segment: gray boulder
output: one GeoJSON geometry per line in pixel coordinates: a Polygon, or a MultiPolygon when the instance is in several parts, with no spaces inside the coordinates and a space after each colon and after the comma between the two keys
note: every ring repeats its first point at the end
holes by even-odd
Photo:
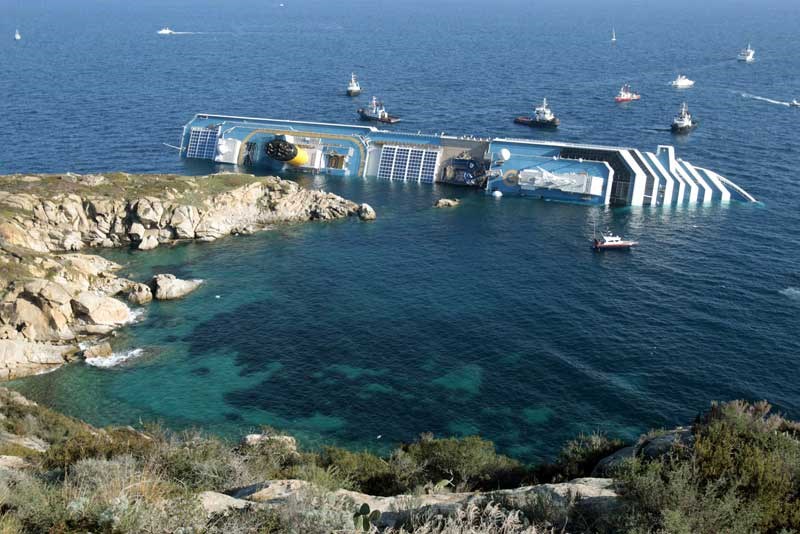
{"type": "Polygon", "coordinates": [[[460,201],[456,199],[441,198],[435,203],[434,207],[439,208],[455,207],[459,205],[460,201]]]}
{"type": "Polygon", "coordinates": [[[203,280],[198,279],[192,280],[182,280],[177,278],[171,274],[159,274],[154,277],[151,282],[151,288],[156,299],[161,300],[168,300],[177,299],[182,297],[193,291],[203,283],[203,280]]]}
{"type": "Polygon", "coordinates": [[[369,204],[363,203],[358,207],[357,213],[359,218],[363,221],[369,221],[374,220],[378,217],[375,211],[369,204]]]}

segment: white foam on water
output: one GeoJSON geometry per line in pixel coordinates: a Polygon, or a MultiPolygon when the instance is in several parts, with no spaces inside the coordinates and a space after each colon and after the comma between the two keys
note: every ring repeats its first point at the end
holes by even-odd
{"type": "Polygon", "coordinates": [[[124,362],[137,357],[143,354],[144,350],[145,349],[138,348],[120,353],[113,353],[111,357],[88,358],[85,361],[87,365],[102,368],[108,368],[116,366],[124,362]]]}
{"type": "Polygon", "coordinates": [[[800,288],[796,287],[789,287],[780,291],[781,294],[791,299],[796,301],[800,301],[800,288]]]}
{"type": "Polygon", "coordinates": [[[146,313],[146,308],[142,307],[138,308],[130,309],[130,316],[128,320],[124,324],[128,325],[137,323],[141,321],[144,317],[146,313]]]}
{"type": "Polygon", "coordinates": [[[778,105],[789,107],[790,103],[788,102],[776,100],[765,97],[742,92],[741,95],[742,97],[762,101],[773,104],[778,105]]]}

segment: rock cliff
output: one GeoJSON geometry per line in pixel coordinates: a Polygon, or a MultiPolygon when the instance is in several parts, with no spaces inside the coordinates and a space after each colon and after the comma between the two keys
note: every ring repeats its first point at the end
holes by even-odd
{"type": "Polygon", "coordinates": [[[159,275],[147,284],[116,276],[120,266],[99,256],[76,252],[89,248],[131,246],[145,251],[181,240],[211,241],[232,234],[248,234],[277,223],[336,219],[359,215],[359,205],[333,194],[301,188],[298,184],[273,177],[260,178],[251,175],[223,174],[200,177],[114,174],[85,176],[70,174],[46,176],[9,176],[0,178],[0,361],[0,380],[51,370],[77,355],[79,342],[89,336],[104,336],[131,321],[132,315],[127,303],[143,305],[154,299],[180,298],[197,287],[201,281],[176,279],[173,275],[159,275]]]}

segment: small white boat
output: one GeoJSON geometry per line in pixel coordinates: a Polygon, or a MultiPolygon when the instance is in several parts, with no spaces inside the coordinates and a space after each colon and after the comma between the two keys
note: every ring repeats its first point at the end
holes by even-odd
{"type": "Polygon", "coordinates": [[[627,250],[639,244],[637,241],[625,240],[609,231],[600,234],[601,236],[598,240],[595,228],[595,234],[592,241],[592,247],[595,251],[612,250],[627,250]]]}
{"type": "Polygon", "coordinates": [[[347,95],[352,97],[353,96],[357,96],[361,94],[361,88],[356,76],[354,73],[351,73],[351,79],[347,87],[347,95]]]}
{"type": "Polygon", "coordinates": [[[19,41],[23,38],[22,37],[18,29],[15,32],[14,39],[15,41],[19,41]]]}
{"type": "Polygon", "coordinates": [[[615,30],[612,26],[612,34],[611,41],[612,43],[616,43],[617,41],[615,30]]]}
{"type": "Polygon", "coordinates": [[[675,116],[671,125],[671,131],[678,134],[687,133],[696,127],[697,123],[689,112],[688,105],[684,102],[681,107],[679,113],[675,116]]]}
{"type": "Polygon", "coordinates": [[[800,107],[800,101],[796,100],[798,99],[793,99],[789,104],[790,106],[795,107],[800,107]]]}
{"type": "Polygon", "coordinates": [[[748,46],[744,49],[741,50],[737,57],[738,61],[746,62],[749,63],[754,61],[755,51],[752,47],[750,43],[748,43],[748,46]]]}
{"type": "Polygon", "coordinates": [[[175,34],[175,31],[171,30],[169,27],[165,27],[156,32],[160,35],[170,35],[175,34]]]}
{"type": "Polygon", "coordinates": [[[681,89],[686,88],[690,88],[694,86],[695,82],[689,79],[683,75],[678,75],[678,77],[669,84],[673,87],[681,89]]]}

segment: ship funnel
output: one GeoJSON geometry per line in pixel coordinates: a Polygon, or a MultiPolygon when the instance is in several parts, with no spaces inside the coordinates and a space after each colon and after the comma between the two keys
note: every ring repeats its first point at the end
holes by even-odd
{"type": "Polygon", "coordinates": [[[267,156],[274,160],[287,163],[293,166],[302,166],[309,162],[309,158],[307,152],[301,148],[289,142],[284,138],[280,138],[276,137],[265,145],[265,152],[267,156]]]}

